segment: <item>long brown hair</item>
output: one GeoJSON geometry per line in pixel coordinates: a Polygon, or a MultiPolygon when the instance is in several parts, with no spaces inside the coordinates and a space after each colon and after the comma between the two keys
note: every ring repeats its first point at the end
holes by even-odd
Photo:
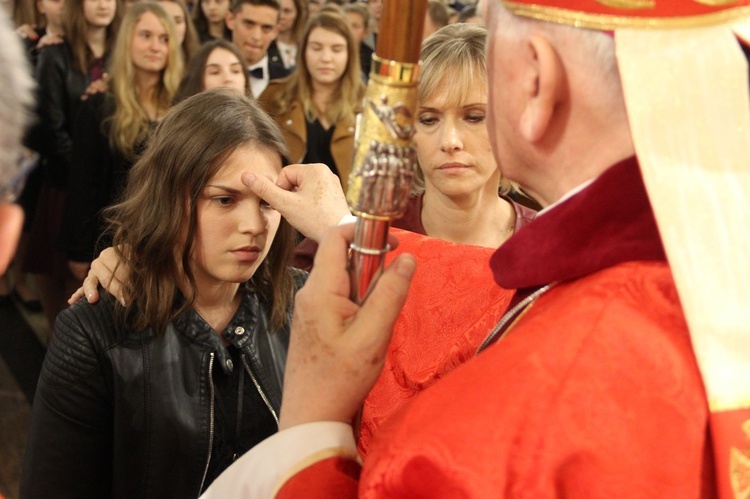
{"type": "MultiPolygon", "coordinates": [[[[216,39],[203,44],[190,61],[184,75],[174,100],[177,103],[204,90],[204,76],[207,63],[210,56],[215,50],[220,48],[228,51],[235,55],[243,68],[249,67],[244,56],[234,44],[223,39],[216,39]]],[[[245,95],[252,97],[249,78],[245,70],[245,95]]]]}
{"type": "Polygon", "coordinates": [[[293,101],[299,99],[302,103],[306,118],[310,121],[317,119],[317,112],[313,103],[312,96],[313,91],[311,75],[307,66],[305,54],[311,32],[316,28],[321,28],[339,34],[345,38],[347,46],[348,57],[346,69],[340,79],[338,87],[331,97],[327,110],[327,118],[330,123],[335,123],[348,115],[354,116],[363,97],[365,88],[361,76],[361,70],[359,60],[359,49],[355,42],[347,20],[341,13],[330,10],[324,10],[317,13],[310,18],[306,26],[297,54],[296,70],[286,79],[284,88],[278,95],[274,102],[270,102],[270,111],[275,115],[285,113],[291,106],[293,101]]]}
{"type": "MultiPolygon", "coordinates": [[[[150,328],[161,334],[173,319],[193,306],[196,295],[195,282],[190,263],[194,249],[197,218],[197,198],[208,180],[219,170],[226,158],[243,145],[252,144],[278,155],[282,165],[288,164],[288,153],[284,139],[275,123],[250,99],[231,89],[217,88],[196,94],[172,108],[157,128],[145,152],[130,172],[127,186],[122,201],[106,211],[114,246],[119,249],[123,263],[132,270],[123,290],[132,300],[124,311],[129,326],[137,330],[150,328]],[[178,283],[184,283],[182,301],[178,283]]],[[[287,265],[295,243],[294,231],[283,218],[267,257],[247,284],[271,309],[271,325],[273,330],[286,323],[293,296],[294,282],[287,265]]]]}
{"type": "Polygon", "coordinates": [[[297,13],[295,20],[290,29],[294,43],[300,43],[303,37],[306,24],[309,16],[308,9],[308,0],[293,0],[297,13]]]}
{"type": "MultiPolygon", "coordinates": [[[[95,59],[94,55],[89,47],[86,36],[88,26],[83,7],[84,0],[66,0],[63,10],[62,21],[65,39],[70,46],[73,56],[73,67],[85,75],[88,71],[95,59]]],[[[106,38],[104,55],[105,59],[112,49],[119,29],[123,11],[123,4],[121,0],[116,0],[116,10],[113,20],[106,29],[106,38]]]]}
{"type": "Polygon", "coordinates": [[[183,13],[184,21],[186,26],[184,39],[182,43],[182,47],[185,65],[187,64],[198,50],[200,48],[201,44],[197,31],[192,19],[190,12],[185,4],[184,0],[157,0],[161,2],[171,2],[179,5],[183,13]]]}

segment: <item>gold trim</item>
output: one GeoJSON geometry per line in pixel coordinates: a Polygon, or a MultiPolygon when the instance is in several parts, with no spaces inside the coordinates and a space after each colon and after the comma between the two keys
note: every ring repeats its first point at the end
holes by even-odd
{"type": "Polygon", "coordinates": [[[381,83],[395,85],[412,85],[418,83],[419,65],[414,63],[407,63],[380,58],[377,54],[373,54],[370,77],[381,83]]]}
{"type": "Polygon", "coordinates": [[[721,7],[739,3],[738,0],[692,0],[697,3],[713,7],[721,7]]]}
{"type": "Polygon", "coordinates": [[[648,18],[633,16],[619,16],[604,14],[593,14],[546,6],[521,4],[506,0],[501,0],[508,10],[513,14],[538,20],[598,30],[614,30],[620,28],[658,29],[681,28],[690,28],[721,24],[750,16],[750,5],[707,14],[674,18],[648,18]]]}
{"type": "Polygon", "coordinates": [[[364,219],[384,222],[390,222],[394,217],[388,216],[382,216],[370,214],[360,210],[351,209],[351,214],[357,217],[364,219]]]}
{"type": "Polygon", "coordinates": [[[746,409],[750,409],[750,398],[729,400],[727,399],[721,400],[715,397],[711,399],[709,396],[708,404],[711,412],[722,412],[746,409]]]}
{"type": "Polygon", "coordinates": [[[610,7],[622,9],[629,9],[633,10],[642,9],[651,9],[655,8],[655,0],[595,0],[601,4],[610,7]]]}

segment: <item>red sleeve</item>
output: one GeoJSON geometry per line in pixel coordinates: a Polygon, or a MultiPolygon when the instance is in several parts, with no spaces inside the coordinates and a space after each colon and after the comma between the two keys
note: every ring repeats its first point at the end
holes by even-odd
{"type": "Polygon", "coordinates": [[[275,496],[276,499],[297,499],[303,497],[307,499],[327,499],[335,497],[339,499],[356,498],[361,467],[356,461],[340,457],[333,457],[320,461],[318,461],[296,473],[284,483],[275,496]]]}

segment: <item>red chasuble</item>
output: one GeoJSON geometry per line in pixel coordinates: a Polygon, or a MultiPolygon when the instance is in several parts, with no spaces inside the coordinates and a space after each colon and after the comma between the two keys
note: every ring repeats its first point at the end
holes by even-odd
{"type": "Polygon", "coordinates": [[[412,399],[380,428],[371,444],[360,475],[342,458],[329,458],[308,466],[285,483],[277,497],[458,498],[516,497],[528,498],[579,497],[689,498],[714,497],[715,488],[706,399],[686,325],[635,159],[613,166],[586,189],[540,217],[503,246],[492,256],[492,268],[499,283],[509,288],[531,288],[557,282],[522,314],[497,342],[412,399]]]}

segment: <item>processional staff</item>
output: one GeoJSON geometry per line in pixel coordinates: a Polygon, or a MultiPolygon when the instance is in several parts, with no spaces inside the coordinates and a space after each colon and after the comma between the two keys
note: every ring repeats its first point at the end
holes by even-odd
{"type": "Polygon", "coordinates": [[[390,223],[404,214],[416,168],[416,155],[412,140],[417,99],[418,64],[427,0],[386,0],[383,7],[378,36],[362,112],[358,119],[352,173],[349,178],[347,197],[350,209],[357,218],[354,240],[350,247],[350,270],[352,277],[352,299],[357,303],[362,303],[368,294],[371,286],[382,270],[384,258],[388,250],[387,237],[390,223]]]}

